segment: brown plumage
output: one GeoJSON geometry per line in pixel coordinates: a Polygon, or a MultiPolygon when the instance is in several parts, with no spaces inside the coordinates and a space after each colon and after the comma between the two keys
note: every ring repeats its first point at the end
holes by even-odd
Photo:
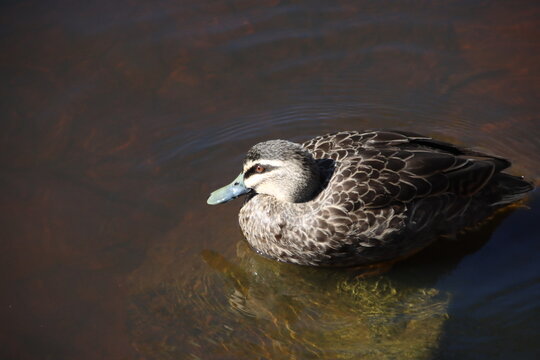
{"type": "Polygon", "coordinates": [[[319,136],[300,145],[283,141],[271,141],[258,144],[249,151],[244,162],[244,172],[239,177],[251,191],[239,214],[240,225],[250,245],[261,255],[281,261],[305,265],[326,266],[345,266],[369,264],[391,260],[414,252],[426,246],[440,234],[453,232],[481,221],[496,209],[518,200],[532,189],[532,185],[518,177],[500,172],[511,164],[505,159],[465,149],[421,135],[399,131],[348,131],[319,136]]]}

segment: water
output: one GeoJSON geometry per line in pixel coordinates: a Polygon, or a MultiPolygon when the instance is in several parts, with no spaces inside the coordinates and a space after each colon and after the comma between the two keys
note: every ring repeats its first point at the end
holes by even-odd
{"type": "Polygon", "coordinates": [[[3,2],[0,53],[2,131],[0,137],[2,230],[0,358],[12,359],[358,359],[535,359],[539,357],[540,292],[539,233],[540,196],[534,192],[524,207],[509,210],[476,231],[458,237],[458,242],[442,242],[402,263],[385,275],[356,280],[351,272],[301,268],[267,261],[247,250],[236,221],[240,202],[210,208],[205,201],[210,191],[229,182],[237,175],[244,152],[259,140],[279,138],[301,141],[330,131],[375,128],[396,128],[424,133],[513,159],[512,171],[538,183],[540,158],[540,60],[538,23],[540,7],[536,2],[470,1],[376,1],[210,1],[190,2],[94,1],[87,4],[64,1],[29,1],[3,2]]]}

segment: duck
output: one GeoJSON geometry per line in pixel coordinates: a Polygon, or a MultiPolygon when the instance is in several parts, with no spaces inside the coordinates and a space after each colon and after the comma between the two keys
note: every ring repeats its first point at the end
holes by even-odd
{"type": "Polygon", "coordinates": [[[362,131],[342,131],[319,136],[300,144],[286,140],[270,140],[258,143],[246,152],[241,172],[232,183],[211,193],[206,203],[212,205],[221,204],[245,195],[245,200],[239,212],[240,227],[250,247],[260,255],[277,261],[308,266],[335,267],[366,266],[405,258],[425,248],[441,236],[453,234],[481,223],[498,210],[522,199],[534,188],[531,182],[504,172],[512,164],[506,159],[412,132],[396,130],[366,130],[362,131]]]}

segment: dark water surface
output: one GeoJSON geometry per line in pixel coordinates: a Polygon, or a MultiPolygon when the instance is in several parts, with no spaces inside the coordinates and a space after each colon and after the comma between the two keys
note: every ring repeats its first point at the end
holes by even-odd
{"type": "Polygon", "coordinates": [[[536,191],[525,206],[501,214],[478,230],[458,237],[459,242],[442,242],[404,262],[385,275],[359,280],[351,272],[302,268],[263,260],[247,249],[236,221],[241,201],[211,208],[204,203],[210,191],[231,181],[238,172],[244,152],[262,139],[283,138],[299,141],[331,131],[373,128],[396,128],[424,133],[513,159],[512,171],[538,183],[540,176],[540,3],[533,1],[149,1],[113,1],[5,1],[1,6],[0,55],[1,93],[0,170],[2,223],[1,236],[0,359],[540,359],[540,197],[536,191]]]}

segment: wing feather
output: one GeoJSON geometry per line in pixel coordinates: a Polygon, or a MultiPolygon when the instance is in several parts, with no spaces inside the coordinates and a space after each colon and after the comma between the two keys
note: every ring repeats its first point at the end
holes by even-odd
{"type": "MultiPolygon", "coordinates": [[[[510,165],[506,159],[459,147],[455,145],[410,132],[386,130],[382,131],[375,130],[363,132],[342,132],[325,135],[315,138],[303,144],[317,159],[328,158],[333,159],[337,164],[334,176],[328,186],[339,186],[339,190],[348,195],[340,199],[336,202],[359,202],[361,206],[353,205],[352,209],[385,207],[393,203],[407,203],[417,199],[448,193],[462,197],[472,196],[483,188],[493,176],[510,165]]],[[[347,210],[352,207],[349,203],[347,210]]]]}

